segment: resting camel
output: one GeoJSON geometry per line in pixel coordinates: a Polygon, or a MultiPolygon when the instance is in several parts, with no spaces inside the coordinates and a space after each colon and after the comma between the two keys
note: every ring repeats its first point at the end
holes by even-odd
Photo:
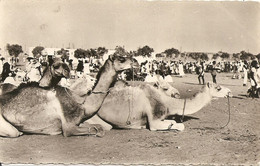
{"type": "MultiPolygon", "coordinates": [[[[60,60],[56,60],[51,66],[48,66],[44,69],[42,78],[39,81],[39,86],[44,87],[49,87],[57,85],[57,84],[61,79],[62,77],[69,78],[70,69],[69,69],[68,65],[60,60]]],[[[10,92],[17,88],[18,86],[8,83],[2,83],[0,86],[0,95],[10,92]]]]}
{"type": "MultiPolygon", "coordinates": [[[[74,92],[74,93],[79,95],[82,96],[87,93],[93,88],[94,84],[93,84],[95,81],[89,79],[83,78],[79,78],[75,80],[75,82],[70,85],[69,89],[74,92]]],[[[179,98],[180,96],[180,94],[178,90],[170,85],[169,83],[163,80],[157,80],[157,82],[154,82],[153,86],[157,88],[159,90],[163,92],[167,95],[175,98],[179,98]]],[[[119,79],[111,89],[115,90],[116,89],[122,89],[122,88],[130,86],[127,82],[119,79]]],[[[141,88],[150,84],[148,83],[145,84],[136,86],[133,85],[132,87],[141,88]]]]}
{"type": "Polygon", "coordinates": [[[42,88],[38,86],[34,86],[18,88],[10,92],[0,96],[0,110],[3,118],[7,121],[9,125],[5,124],[0,124],[0,135],[7,137],[16,137],[22,134],[20,132],[36,134],[56,135],[61,133],[65,136],[82,135],[92,135],[101,136],[105,133],[100,125],[78,126],[82,121],[91,117],[98,111],[110,88],[116,80],[117,75],[120,71],[134,67],[139,64],[134,63],[133,59],[119,56],[111,55],[106,61],[97,74],[97,81],[91,93],[92,94],[87,94],[83,97],[73,94],[73,92],[63,87],[57,86],[54,88],[42,88]]]}
{"type": "MultiPolygon", "coordinates": [[[[92,81],[88,80],[87,82],[85,78],[78,78],[70,87],[69,89],[73,91],[75,93],[79,95],[85,94],[88,93],[88,89],[91,89],[92,87],[92,81]]],[[[153,86],[167,95],[175,98],[179,98],[180,96],[180,94],[178,90],[173,87],[168,83],[162,80],[157,80],[157,81],[153,86]]],[[[101,124],[102,126],[105,130],[109,130],[112,129],[112,126],[105,122],[96,115],[94,115],[94,116],[86,121],[85,122],[92,124],[101,124]]],[[[130,90],[127,82],[120,80],[116,82],[116,83],[111,89],[112,92],[119,91],[123,89],[127,89],[130,90]]],[[[138,90],[146,88],[146,86],[151,86],[151,85],[147,83],[145,84],[136,86],[132,86],[131,91],[127,91],[126,94],[127,95],[134,92],[137,88],[137,92],[138,90]]],[[[131,95],[130,97],[129,95],[129,101],[123,101],[122,104],[128,104],[125,102],[130,102],[131,95]]],[[[142,100],[141,97],[140,100],[142,100]]]]}
{"type": "MultiPolygon", "coordinates": [[[[112,89],[104,101],[100,109],[95,117],[94,116],[91,123],[99,123],[105,126],[107,126],[102,120],[111,125],[115,128],[132,129],[139,129],[148,127],[151,131],[158,130],[166,130],[171,129],[180,130],[184,130],[184,125],[181,123],[177,123],[173,120],[165,120],[167,116],[174,115],[189,115],[194,113],[198,111],[208,104],[212,99],[214,97],[225,97],[231,94],[231,91],[227,88],[213,84],[209,83],[203,87],[200,92],[196,94],[193,98],[187,99],[181,99],[173,98],[161,91],[152,86],[148,85],[144,86],[141,88],[131,87],[127,87],[112,89]]],[[[107,128],[109,131],[109,126],[107,128]]]]}
{"type": "MultiPolygon", "coordinates": [[[[49,88],[54,86],[57,85],[57,84],[62,77],[69,78],[70,74],[70,70],[67,64],[57,60],[50,66],[49,66],[44,70],[43,75],[39,82],[37,84],[36,82],[27,84],[23,83],[18,86],[18,87],[12,84],[1,84],[1,90],[0,88],[2,94],[1,95],[12,91],[18,88],[19,87],[20,88],[26,86],[34,86],[49,87],[49,88]]],[[[17,130],[8,122],[3,118],[2,114],[0,114],[0,136],[5,136],[16,137],[23,134],[21,133],[23,132],[17,132],[17,130]]]]}

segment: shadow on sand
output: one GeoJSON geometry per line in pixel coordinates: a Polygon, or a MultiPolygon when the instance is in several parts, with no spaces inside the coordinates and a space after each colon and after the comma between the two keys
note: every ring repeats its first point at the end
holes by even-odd
{"type": "Polygon", "coordinates": [[[184,82],[184,84],[193,85],[203,86],[203,84],[196,83],[184,82]]]}
{"type": "MultiPolygon", "coordinates": [[[[182,121],[181,122],[182,116],[180,115],[171,115],[166,118],[167,119],[175,120],[177,123],[181,123],[182,121]]],[[[184,116],[183,121],[183,122],[193,119],[198,120],[200,119],[195,117],[189,116],[184,116]]]]}

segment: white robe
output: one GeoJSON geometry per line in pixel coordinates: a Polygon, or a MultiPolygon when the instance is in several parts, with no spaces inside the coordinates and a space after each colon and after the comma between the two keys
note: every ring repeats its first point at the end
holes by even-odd
{"type": "Polygon", "coordinates": [[[185,74],[183,69],[183,65],[181,64],[179,64],[179,74],[180,76],[184,76],[185,74]]]}
{"type": "Polygon", "coordinates": [[[158,82],[157,76],[148,74],[145,79],[145,82],[158,82]]]}
{"type": "Polygon", "coordinates": [[[173,80],[171,76],[169,75],[168,75],[163,79],[167,82],[173,82],[173,80]]]}

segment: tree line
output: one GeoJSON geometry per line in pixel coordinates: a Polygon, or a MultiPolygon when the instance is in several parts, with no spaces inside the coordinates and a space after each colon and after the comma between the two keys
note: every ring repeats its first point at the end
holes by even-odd
{"type": "MultiPolygon", "coordinates": [[[[209,60],[208,54],[207,53],[199,52],[183,53],[178,50],[179,49],[173,48],[169,48],[162,52],[155,55],[157,57],[163,57],[170,58],[175,59],[173,58],[178,58],[179,56],[183,58],[188,57],[195,60],[205,60],[205,61],[209,60]]],[[[260,60],[260,53],[256,55],[254,55],[250,53],[245,51],[241,51],[240,53],[236,53],[230,54],[226,52],[219,51],[218,53],[213,54],[212,59],[216,59],[220,58],[223,60],[227,59],[240,60],[251,60],[256,58],[260,60]]],[[[135,51],[127,51],[124,47],[120,46],[116,46],[115,50],[115,54],[119,54],[125,56],[130,56],[134,57],[138,56],[151,57],[153,52],[154,52],[154,49],[146,45],[142,47],[140,47],[135,51]]],[[[99,59],[100,58],[106,53],[109,51],[104,47],[99,47],[94,49],[95,48],[85,49],[79,48],[74,51],[74,57],[77,58],[89,58],[91,57],[99,59]]],[[[7,44],[6,48],[10,56],[12,56],[16,58],[23,52],[22,46],[15,44],[9,45],[11,44],[7,44]]],[[[33,56],[37,58],[38,58],[45,55],[42,55],[42,51],[44,50],[44,47],[40,46],[36,46],[32,51],[33,56]]],[[[62,48],[56,52],[59,56],[60,54],[62,59],[67,59],[67,61],[69,57],[68,50],[62,48]]]]}

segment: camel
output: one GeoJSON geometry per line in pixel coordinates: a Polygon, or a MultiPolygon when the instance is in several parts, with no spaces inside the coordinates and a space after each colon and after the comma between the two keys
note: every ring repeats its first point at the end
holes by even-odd
{"type": "MultiPolygon", "coordinates": [[[[78,78],[70,87],[69,89],[75,93],[81,96],[84,94],[88,93],[89,89],[91,89],[93,85],[91,84],[94,82],[88,79],[87,82],[85,78],[78,78]]],[[[180,96],[180,94],[178,90],[173,87],[167,82],[166,82],[163,80],[157,80],[153,86],[167,95],[175,98],[179,98],[180,96]]],[[[93,117],[84,122],[85,123],[86,122],[90,124],[101,124],[102,126],[105,130],[109,130],[112,129],[112,126],[105,122],[96,115],[93,116],[93,117]]],[[[114,87],[111,88],[111,91],[120,91],[120,90],[129,88],[130,85],[126,82],[122,80],[120,80],[115,83],[114,87]]],[[[133,88],[131,92],[126,92],[127,95],[129,95],[129,93],[134,93],[135,89],[137,89],[137,91],[151,85],[147,83],[146,84],[135,86],[132,85],[133,88]]],[[[127,101],[123,101],[122,104],[126,104],[127,101]]],[[[140,100],[142,100],[141,97],[140,100]]]]}
{"type": "Polygon", "coordinates": [[[123,70],[138,66],[138,64],[131,58],[113,55],[111,55],[106,61],[97,74],[97,81],[90,94],[85,94],[85,96],[79,96],[68,89],[57,85],[55,88],[42,88],[38,86],[22,87],[0,96],[0,109],[3,120],[4,119],[8,122],[9,126],[5,124],[0,124],[0,135],[6,137],[16,137],[20,136],[22,132],[24,133],[39,134],[52,135],[63,134],[64,137],[80,135],[89,135],[102,136],[104,135],[104,131],[100,125],[89,125],[80,127],[79,124],[86,119],[87,119],[94,115],[99,109],[109,91],[109,89],[114,83],[119,72],[123,71],[123,70]]]}
{"type": "MultiPolygon", "coordinates": [[[[67,64],[58,59],[52,64],[52,65],[45,68],[43,72],[43,75],[39,81],[39,86],[44,87],[48,87],[55,86],[61,79],[62,78],[69,78],[70,76],[70,70],[67,64]]],[[[13,84],[7,83],[2,83],[0,86],[0,95],[10,92],[17,88],[22,82],[21,81],[18,85],[18,86],[13,84]]]]}
{"type": "MultiPolygon", "coordinates": [[[[68,66],[64,63],[61,61],[56,61],[50,66],[49,66],[44,70],[43,75],[39,82],[37,83],[30,83],[28,84],[22,83],[18,86],[11,84],[6,83],[1,85],[0,91],[1,95],[12,91],[16,89],[20,86],[20,87],[25,86],[29,86],[31,85],[36,86],[38,85],[42,87],[52,87],[56,85],[62,77],[63,78],[69,78],[70,74],[70,70],[68,66]]],[[[1,129],[0,127],[0,136],[5,136],[16,137],[23,134],[23,133],[18,131],[8,122],[3,118],[2,114],[0,114],[0,123],[2,127],[1,129]]],[[[0,111],[1,113],[1,109],[0,111]]]]}
{"type": "Polygon", "coordinates": [[[193,98],[187,99],[181,99],[173,98],[161,91],[152,86],[148,85],[141,87],[142,88],[130,87],[112,89],[106,98],[98,112],[97,115],[87,122],[92,123],[99,123],[105,126],[107,130],[111,129],[107,124],[111,125],[115,128],[128,129],[140,129],[148,127],[152,131],[163,130],[167,130],[169,129],[183,131],[184,127],[183,123],[177,123],[173,120],[167,120],[165,119],[171,115],[189,115],[194,113],[198,111],[208,104],[213,98],[218,97],[226,97],[231,96],[231,91],[227,88],[210,83],[207,83],[200,92],[196,94],[193,98]],[[103,123],[104,120],[106,123],[103,123]]]}
{"type": "MultiPolygon", "coordinates": [[[[95,81],[96,80],[91,80],[91,78],[79,78],[75,80],[75,82],[70,85],[69,89],[80,96],[82,96],[87,93],[93,88],[95,81]]],[[[180,96],[180,94],[178,90],[170,85],[168,82],[159,79],[155,82],[154,82],[153,86],[157,88],[159,90],[163,92],[167,95],[175,98],[179,98],[180,96]]],[[[121,89],[125,87],[128,87],[129,85],[126,81],[119,79],[112,88],[113,90],[117,89],[121,89]]],[[[149,83],[144,83],[146,84],[136,86],[132,85],[133,87],[142,88],[144,87],[142,86],[152,85],[149,83]]]]}

